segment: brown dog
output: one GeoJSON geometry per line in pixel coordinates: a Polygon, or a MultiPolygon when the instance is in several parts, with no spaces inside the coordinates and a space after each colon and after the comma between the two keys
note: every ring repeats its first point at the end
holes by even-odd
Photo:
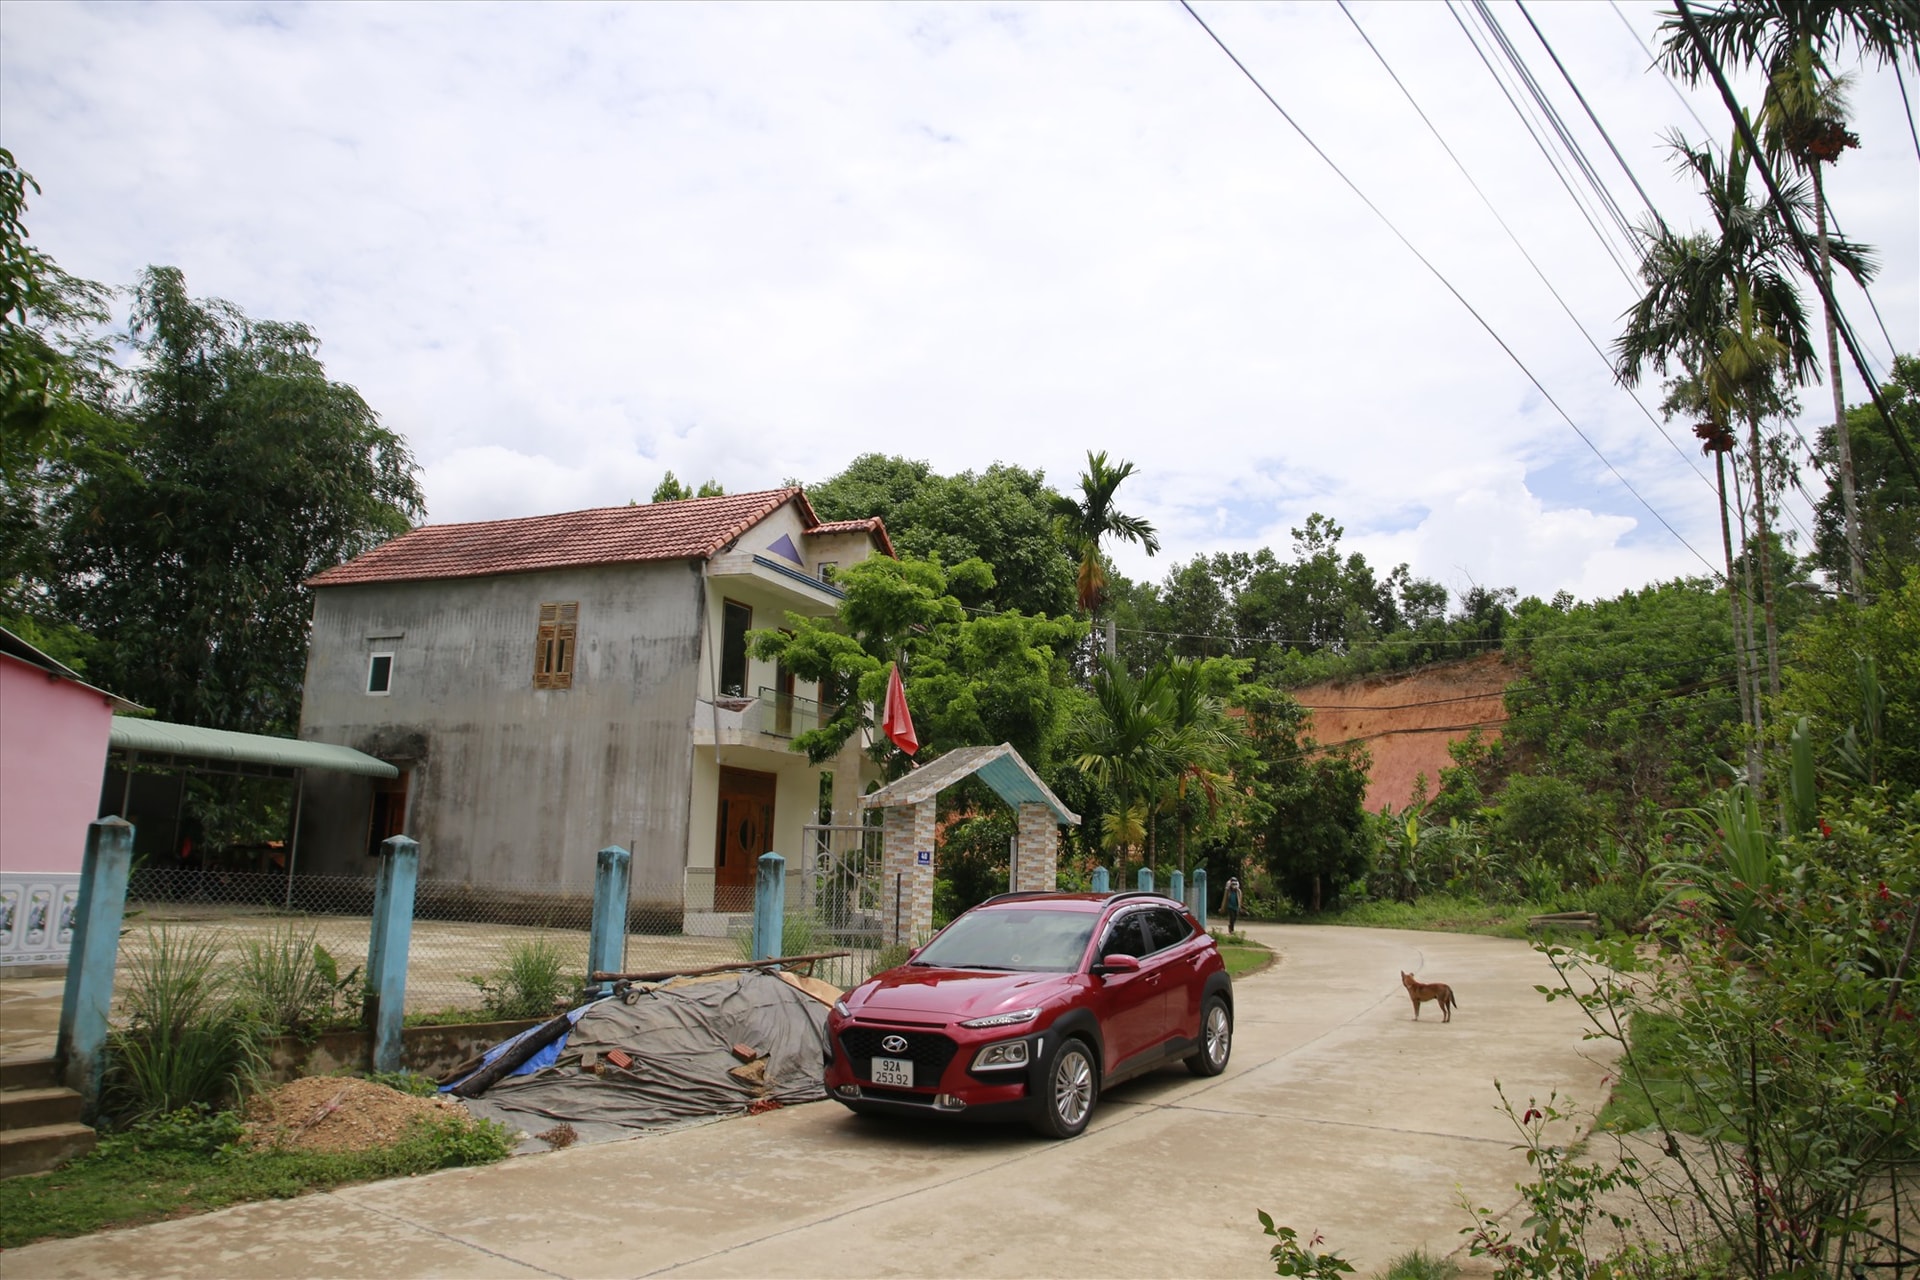
{"type": "Polygon", "coordinates": [[[1450,1022],[1451,1012],[1457,1003],[1452,988],[1446,983],[1425,983],[1416,981],[1411,974],[1401,971],[1401,978],[1413,1004],[1416,1020],[1419,1020],[1421,1004],[1429,1000],[1438,1001],[1443,1015],[1443,1022],[1450,1022]]]}

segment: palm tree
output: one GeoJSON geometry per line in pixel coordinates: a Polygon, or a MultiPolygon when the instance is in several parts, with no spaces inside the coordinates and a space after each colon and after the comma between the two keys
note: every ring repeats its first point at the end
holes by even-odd
{"type": "Polygon", "coordinates": [[[1188,869],[1187,842],[1193,815],[1192,796],[1204,794],[1209,810],[1217,808],[1220,789],[1229,782],[1225,771],[1235,734],[1221,698],[1209,691],[1206,664],[1202,661],[1173,660],[1164,665],[1167,693],[1168,730],[1166,748],[1171,775],[1164,804],[1173,810],[1178,834],[1178,861],[1183,877],[1188,869]]]}
{"type": "MultiPolygon", "coordinates": [[[[1714,233],[1680,237],[1663,225],[1643,226],[1645,293],[1627,314],[1627,327],[1614,345],[1616,378],[1632,387],[1646,363],[1664,370],[1673,362],[1698,385],[1710,444],[1727,443],[1734,418],[1745,419],[1760,574],[1759,606],[1765,619],[1769,692],[1778,695],[1778,658],[1767,479],[1759,423],[1785,406],[1780,378],[1802,379],[1816,363],[1801,302],[1792,277],[1794,261],[1784,216],[1770,202],[1756,206],[1746,195],[1750,156],[1736,139],[1723,166],[1711,152],[1675,135],[1670,142],[1681,167],[1697,179],[1716,225],[1714,233]]],[[[1732,541],[1726,530],[1726,487],[1723,475],[1720,486],[1724,549],[1728,555],[1728,590],[1735,592],[1732,541]]],[[[1836,240],[1833,256],[1851,271],[1865,266],[1857,247],[1836,240]]],[[[1757,684],[1748,692],[1749,725],[1758,741],[1761,715],[1757,684]]],[[[1791,209],[1805,201],[1805,186],[1795,184],[1781,193],[1791,209]]],[[[1753,620],[1734,607],[1736,640],[1753,620]]],[[[1757,780],[1759,759],[1750,745],[1749,774],[1757,780]]]]}
{"type": "Polygon", "coordinates": [[[1826,301],[1832,294],[1833,273],[1822,165],[1836,163],[1845,149],[1859,146],[1859,138],[1846,129],[1845,77],[1831,77],[1810,42],[1802,38],[1794,47],[1790,63],[1771,74],[1761,111],[1764,144],[1771,155],[1788,157],[1812,181],[1820,273],[1826,287],[1822,299],[1826,330],[1828,376],[1835,412],[1835,441],[1848,559],[1848,584],[1857,601],[1863,596],[1865,573],[1850,435],[1846,415],[1836,312],[1826,301]]]}
{"type": "Polygon", "coordinates": [[[1869,63],[1884,65],[1920,46],[1920,5],[1862,0],[1743,0],[1693,12],[1672,12],[1663,23],[1662,62],[1691,85],[1708,74],[1708,60],[1762,68],[1769,79],[1761,113],[1770,151],[1787,154],[1812,178],[1820,255],[1819,269],[1827,288],[1823,295],[1828,341],[1828,372],[1836,409],[1836,443],[1846,525],[1852,591],[1860,593],[1863,570],[1853,468],[1839,364],[1837,319],[1824,300],[1831,295],[1831,263],[1821,164],[1837,162],[1840,154],[1859,140],[1845,130],[1843,83],[1828,68],[1841,49],[1852,44],[1869,63]],[[1697,43],[1688,30],[1689,17],[1701,36],[1697,43]]]}
{"type": "Polygon", "coordinates": [[[1136,471],[1133,463],[1124,461],[1109,462],[1106,452],[1088,452],[1087,468],[1080,476],[1081,499],[1054,494],[1050,506],[1070,550],[1079,560],[1076,589],[1079,607],[1093,619],[1093,648],[1097,654],[1099,644],[1097,620],[1099,605],[1104,595],[1105,575],[1100,543],[1109,536],[1140,544],[1151,557],[1160,548],[1155,528],[1145,520],[1122,513],[1114,507],[1114,495],[1119,485],[1136,471]]]}
{"type": "Polygon", "coordinates": [[[1145,838],[1146,805],[1170,770],[1166,729],[1171,715],[1171,700],[1163,671],[1159,668],[1136,680],[1116,658],[1103,655],[1098,659],[1092,680],[1093,701],[1075,724],[1071,736],[1077,768],[1112,793],[1118,803],[1115,818],[1107,824],[1108,842],[1117,854],[1115,885],[1124,887],[1124,873],[1130,850],[1145,838]]]}

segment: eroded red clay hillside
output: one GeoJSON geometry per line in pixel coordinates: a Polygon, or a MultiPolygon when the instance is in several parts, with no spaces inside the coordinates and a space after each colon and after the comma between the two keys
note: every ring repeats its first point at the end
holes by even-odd
{"type": "Polygon", "coordinates": [[[1324,745],[1361,740],[1373,755],[1366,805],[1371,811],[1389,803],[1397,810],[1408,804],[1418,775],[1425,774],[1430,795],[1437,787],[1440,770],[1451,763],[1446,746],[1477,728],[1491,741],[1507,718],[1501,693],[1519,674],[1502,656],[1495,654],[1413,671],[1308,685],[1292,692],[1309,711],[1314,737],[1324,745]]]}

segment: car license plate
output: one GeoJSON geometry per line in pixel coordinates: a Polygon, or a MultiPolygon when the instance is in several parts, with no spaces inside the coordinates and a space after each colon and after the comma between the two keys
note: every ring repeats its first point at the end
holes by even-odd
{"type": "Polygon", "coordinates": [[[872,1082],[878,1085],[892,1087],[911,1088],[914,1084],[913,1061],[905,1059],[876,1057],[872,1059],[872,1082]]]}

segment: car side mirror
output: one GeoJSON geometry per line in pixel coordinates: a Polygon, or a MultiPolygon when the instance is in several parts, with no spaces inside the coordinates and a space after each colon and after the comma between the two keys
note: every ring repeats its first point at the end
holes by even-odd
{"type": "Polygon", "coordinates": [[[1112,954],[1104,957],[1092,967],[1092,973],[1096,976],[1105,976],[1111,974],[1137,973],[1141,967],[1139,959],[1134,956],[1123,954],[1112,954]]]}

